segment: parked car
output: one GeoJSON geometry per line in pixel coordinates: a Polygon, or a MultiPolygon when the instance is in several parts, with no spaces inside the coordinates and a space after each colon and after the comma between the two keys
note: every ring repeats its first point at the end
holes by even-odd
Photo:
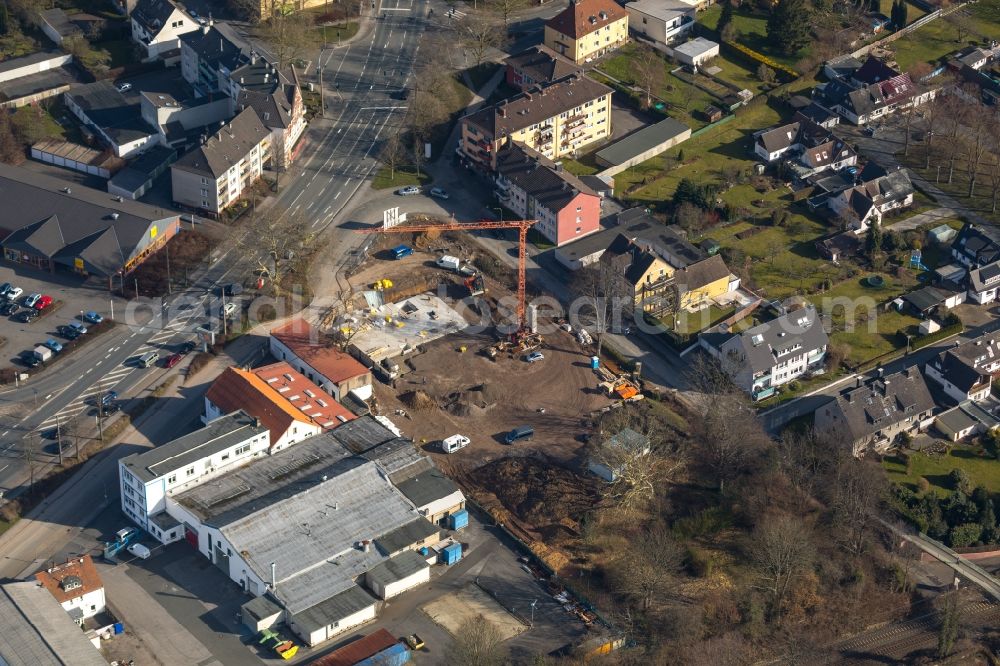
{"type": "Polygon", "coordinates": [[[103,316],[93,311],[88,311],[83,315],[83,319],[87,322],[94,324],[98,324],[102,323],[104,319],[103,316]]]}
{"type": "Polygon", "coordinates": [[[533,437],[534,431],[531,426],[519,426],[507,433],[504,439],[505,443],[509,445],[514,443],[522,439],[529,439],[533,437]]]}
{"type": "Polygon", "coordinates": [[[49,338],[42,344],[57,354],[63,350],[63,345],[54,339],[49,338]]]}
{"type": "Polygon", "coordinates": [[[223,293],[230,296],[235,296],[241,294],[243,291],[243,285],[240,283],[232,283],[224,287],[223,293]]]}
{"type": "Polygon", "coordinates": [[[525,362],[532,363],[540,361],[544,359],[544,354],[538,351],[534,351],[525,356],[525,362]]]}
{"type": "Polygon", "coordinates": [[[414,651],[422,649],[425,645],[424,641],[416,634],[412,634],[405,637],[404,641],[409,648],[414,651]]]}
{"type": "Polygon", "coordinates": [[[118,86],[118,90],[123,93],[131,90],[133,86],[132,85],[131,83],[123,83],[118,86]]]}
{"type": "Polygon", "coordinates": [[[77,321],[72,321],[67,324],[67,326],[79,335],[87,334],[88,328],[81,323],[77,321]]]}
{"type": "Polygon", "coordinates": [[[197,346],[197,342],[189,340],[185,342],[180,346],[179,353],[183,355],[192,352],[197,346]]]}
{"type": "Polygon", "coordinates": [[[4,282],[0,287],[0,296],[5,296],[13,289],[13,285],[8,282],[4,282]]]}
{"type": "Polygon", "coordinates": [[[42,297],[42,294],[38,293],[32,293],[25,297],[24,302],[23,302],[25,306],[30,308],[34,307],[39,301],[42,297]]]}
{"type": "Polygon", "coordinates": [[[103,405],[107,405],[112,403],[117,400],[118,396],[117,391],[111,390],[103,394],[99,400],[99,403],[103,405]]]}
{"type": "Polygon", "coordinates": [[[141,559],[148,559],[151,555],[151,551],[144,545],[137,543],[132,543],[127,548],[128,552],[141,559]]]}
{"type": "Polygon", "coordinates": [[[15,286],[10,289],[5,295],[8,300],[13,301],[20,297],[23,293],[23,289],[15,286]]]}
{"type": "Polygon", "coordinates": [[[430,195],[433,197],[447,200],[449,197],[448,193],[442,188],[435,187],[430,190],[430,195]]]}
{"type": "Polygon", "coordinates": [[[30,350],[22,351],[19,357],[22,363],[30,368],[38,367],[41,363],[41,360],[30,350]]]}
{"type": "Polygon", "coordinates": [[[164,367],[168,368],[172,368],[178,364],[182,360],[184,355],[180,353],[176,353],[166,358],[164,365],[164,367]]]}
{"type": "Polygon", "coordinates": [[[75,329],[67,325],[64,325],[57,328],[58,332],[64,337],[70,340],[74,340],[80,337],[81,333],[75,329]]]}
{"type": "Polygon", "coordinates": [[[396,100],[405,101],[409,98],[410,94],[409,89],[403,88],[402,90],[396,91],[391,94],[391,97],[396,100]]]}
{"type": "Polygon", "coordinates": [[[16,303],[10,302],[0,305],[0,315],[6,316],[10,316],[14,314],[19,310],[19,306],[16,303]]]}
{"type": "Polygon", "coordinates": [[[863,133],[865,135],[871,137],[873,137],[875,133],[875,128],[870,126],[864,128],[863,133]]]}
{"type": "Polygon", "coordinates": [[[38,312],[34,309],[28,308],[18,313],[14,318],[17,321],[21,323],[29,323],[38,318],[39,316],[38,312]]]}
{"type": "Polygon", "coordinates": [[[46,295],[42,295],[34,305],[35,309],[40,311],[46,308],[52,304],[53,300],[51,296],[46,295]]]}
{"type": "Polygon", "coordinates": [[[238,312],[239,308],[239,304],[235,302],[230,301],[225,304],[223,311],[225,317],[229,318],[234,316],[238,312]]]}
{"type": "Polygon", "coordinates": [[[416,186],[408,186],[400,189],[396,191],[396,194],[402,196],[418,195],[421,191],[420,187],[416,186]]]}

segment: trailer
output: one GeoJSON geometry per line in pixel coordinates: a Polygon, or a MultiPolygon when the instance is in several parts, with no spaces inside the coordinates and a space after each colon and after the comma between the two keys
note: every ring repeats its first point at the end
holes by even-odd
{"type": "Polygon", "coordinates": [[[38,345],[40,346],[35,347],[33,351],[35,358],[42,362],[46,362],[50,360],[53,355],[53,351],[49,348],[43,345],[38,345]]]}

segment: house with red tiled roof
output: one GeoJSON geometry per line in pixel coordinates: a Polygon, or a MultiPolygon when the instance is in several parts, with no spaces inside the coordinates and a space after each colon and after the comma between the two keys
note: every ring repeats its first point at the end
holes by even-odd
{"type": "Polygon", "coordinates": [[[246,370],[234,367],[227,368],[213,383],[205,395],[205,411],[204,422],[208,423],[224,415],[240,410],[259,420],[262,426],[268,429],[270,436],[270,451],[275,452],[304,439],[330,429],[355,418],[352,413],[286,362],[280,362],[252,370],[246,370]]]}
{"type": "Polygon", "coordinates": [[[106,601],[103,583],[90,556],[85,555],[36,573],[35,577],[41,587],[45,587],[67,612],[74,621],[81,626],[86,618],[92,617],[105,610],[106,601]]]}
{"type": "Polygon", "coordinates": [[[559,54],[578,64],[588,62],[613,50],[628,41],[628,14],[623,7],[612,0],[572,0],[566,9],[547,21],[544,30],[544,45],[559,54]]]}
{"type": "Polygon", "coordinates": [[[368,400],[372,394],[372,375],[370,370],[349,354],[339,349],[333,341],[302,319],[296,319],[272,330],[270,336],[270,352],[276,359],[287,362],[320,388],[342,403],[349,395],[361,401],[368,400]]]}

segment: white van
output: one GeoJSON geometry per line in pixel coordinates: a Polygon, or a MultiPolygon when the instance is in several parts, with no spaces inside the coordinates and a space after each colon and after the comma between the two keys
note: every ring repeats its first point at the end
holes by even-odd
{"type": "Polygon", "coordinates": [[[468,446],[471,440],[469,438],[459,434],[457,434],[442,440],[442,450],[446,453],[450,454],[468,446]]]}
{"type": "Polygon", "coordinates": [[[128,552],[141,559],[148,559],[151,555],[151,551],[145,546],[139,543],[132,543],[127,548],[128,552]]]}
{"type": "Polygon", "coordinates": [[[157,362],[159,358],[159,354],[156,352],[149,352],[139,357],[138,361],[138,365],[144,368],[148,368],[157,362]]]}

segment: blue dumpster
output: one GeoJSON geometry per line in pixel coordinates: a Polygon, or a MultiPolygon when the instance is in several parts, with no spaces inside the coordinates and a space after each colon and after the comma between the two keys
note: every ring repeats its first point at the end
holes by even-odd
{"type": "Polygon", "coordinates": [[[463,509],[448,516],[448,527],[452,530],[459,530],[468,526],[469,518],[467,510],[463,509]]]}
{"type": "Polygon", "coordinates": [[[449,566],[454,564],[460,561],[462,556],[462,548],[460,544],[455,543],[444,548],[441,555],[443,563],[449,566]]]}

